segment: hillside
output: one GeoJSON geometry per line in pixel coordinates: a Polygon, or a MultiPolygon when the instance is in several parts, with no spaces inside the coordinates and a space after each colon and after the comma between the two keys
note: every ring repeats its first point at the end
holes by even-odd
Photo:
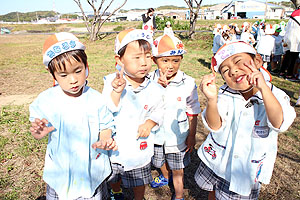
{"type": "Polygon", "coordinates": [[[9,22],[16,22],[20,21],[21,22],[26,21],[30,22],[31,21],[37,20],[37,18],[40,19],[42,18],[53,17],[58,14],[53,11],[37,11],[33,12],[29,12],[25,13],[17,12],[12,12],[4,15],[0,15],[0,21],[9,22]]]}

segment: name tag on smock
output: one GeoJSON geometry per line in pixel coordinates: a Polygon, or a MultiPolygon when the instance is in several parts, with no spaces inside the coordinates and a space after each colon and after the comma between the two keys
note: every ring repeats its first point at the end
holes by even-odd
{"type": "Polygon", "coordinates": [[[254,138],[264,138],[268,137],[269,133],[269,127],[267,126],[254,126],[253,130],[252,135],[254,138]]]}

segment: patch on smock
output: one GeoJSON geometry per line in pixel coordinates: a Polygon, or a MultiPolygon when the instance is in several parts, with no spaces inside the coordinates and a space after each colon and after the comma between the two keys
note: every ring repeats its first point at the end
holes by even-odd
{"type": "Polygon", "coordinates": [[[269,133],[269,127],[267,126],[254,126],[252,133],[252,137],[257,138],[264,138],[268,137],[269,133]]]}

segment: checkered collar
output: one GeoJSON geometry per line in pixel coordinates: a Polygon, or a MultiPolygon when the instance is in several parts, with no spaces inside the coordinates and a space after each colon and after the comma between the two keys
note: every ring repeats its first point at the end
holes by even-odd
{"type": "Polygon", "coordinates": [[[134,93],[138,93],[147,87],[150,82],[150,77],[148,73],[145,77],[144,81],[136,88],[133,88],[132,86],[126,77],[125,75],[125,77],[127,81],[126,80],[127,84],[126,87],[130,87],[134,93]]]}

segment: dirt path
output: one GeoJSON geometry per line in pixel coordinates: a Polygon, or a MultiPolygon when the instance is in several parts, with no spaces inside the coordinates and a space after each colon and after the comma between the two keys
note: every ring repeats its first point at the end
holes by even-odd
{"type": "Polygon", "coordinates": [[[38,95],[17,95],[1,96],[0,94],[0,107],[10,105],[19,105],[28,104],[32,102],[35,98],[38,95]]]}

